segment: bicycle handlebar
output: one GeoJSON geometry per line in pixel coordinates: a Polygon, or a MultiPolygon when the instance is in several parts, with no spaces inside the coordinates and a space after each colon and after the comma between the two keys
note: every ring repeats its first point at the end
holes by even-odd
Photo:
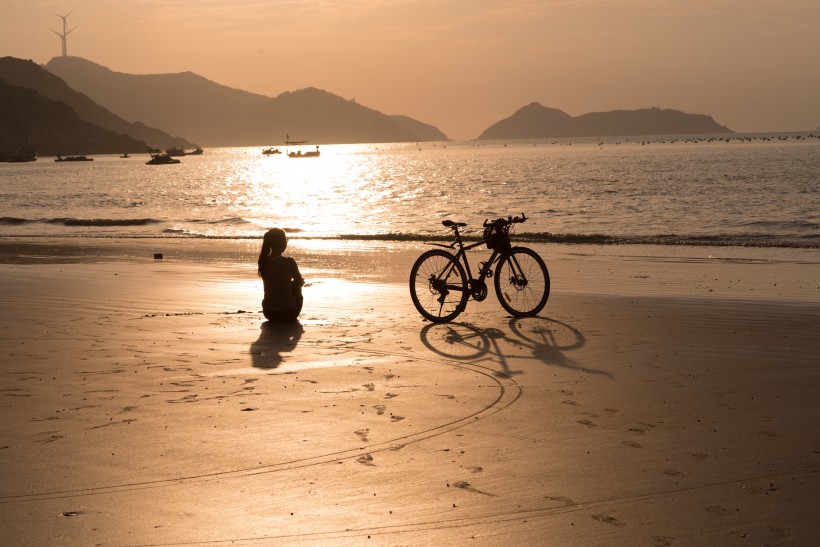
{"type": "MultiPolygon", "coordinates": [[[[522,211],[521,216],[503,218],[503,217],[490,221],[485,219],[483,223],[483,227],[487,227],[493,225],[499,225],[519,223],[525,222],[528,219],[522,211]]],[[[449,220],[442,221],[442,225],[446,227],[455,229],[467,226],[467,224],[462,222],[456,222],[449,220]]]]}
{"type": "Polygon", "coordinates": [[[499,218],[492,221],[485,220],[483,223],[483,227],[487,227],[492,225],[503,224],[523,223],[528,219],[522,211],[522,215],[519,217],[514,217],[510,216],[506,218],[499,218]]]}

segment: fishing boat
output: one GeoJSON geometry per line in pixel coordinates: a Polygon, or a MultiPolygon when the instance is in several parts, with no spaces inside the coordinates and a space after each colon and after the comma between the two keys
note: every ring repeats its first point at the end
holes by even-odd
{"type": "Polygon", "coordinates": [[[169,156],[182,156],[186,155],[185,151],[183,148],[175,147],[170,147],[165,150],[165,153],[169,156]]]}
{"type": "Polygon", "coordinates": [[[178,164],[182,162],[177,159],[166,153],[162,153],[152,152],[150,160],[146,162],[146,165],[157,165],[178,164]]]}
{"type": "Polygon", "coordinates": [[[288,133],[287,135],[286,133],[286,139],[285,144],[288,145],[295,145],[306,144],[309,142],[306,140],[291,140],[288,133]]]}
{"type": "Polygon", "coordinates": [[[302,152],[301,150],[297,152],[288,152],[288,157],[293,158],[300,158],[319,157],[320,155],[319,146],[317,146],[315,151],[302,152]]]}
{"type": "Polygon", "coordinates": [[[37,151],[33,146],[29,145],[21,146],[14,150],[9,152],[4,152],[0,151],[0,162],[18,163],[25,162],[36,161],[37,157],[37,151]]]}
{"type": "Polygon", "coordinates": [[[266,149],[262,150],[262,154],[266,155],[281,154],[281,150],[280,149],[271,147],[266,149]]]}
{"type": "Polygon", "coordinates": [[[66,162],[89,161],[93,161],[93,158],[89,158],[83,155],[79,156],[68,156],[64,157],[60,155],[53,161],[58,162],[66,162]]]}
{"type": "Polygon", "coordinates": [[[190,152],[185,152],[184,156],[185,155],[202,155],[204,152],[202,148],[201,147],[197,147],[197,148],[190,152]]]}

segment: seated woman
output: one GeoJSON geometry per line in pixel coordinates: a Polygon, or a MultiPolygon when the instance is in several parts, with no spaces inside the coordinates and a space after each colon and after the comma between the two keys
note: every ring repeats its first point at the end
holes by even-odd
{"type": "Polygon", "coordinates": [[[287,238],[284,230],[277,228],[272,228],[264,235],[262,248],[258,260],[258,274],[262,278],[264,286],[264,297],[262,303],[264,316],[271,322],[292,322],[296,321],[302,309],[303,301],[301,290],[304,282],[294,258],[281,256],[287,246],[287,238]]]}

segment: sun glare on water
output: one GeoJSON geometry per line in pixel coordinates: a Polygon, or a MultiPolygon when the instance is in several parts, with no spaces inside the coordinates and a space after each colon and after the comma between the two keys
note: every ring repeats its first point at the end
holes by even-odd
{"type": "MultiPolygon", "coordinates": [[[[244,162],[232,183],[226,185],[225,192],[236,192],[230,196],[237,208],[250,216],[248,220],[259,227],[260,233],[271,226],[280,226],[294,235],[300,233],[317,236],[378,231],[373,219],[388,217],[390,182],[382,171],[381,164],[355,146],[320,146],[321,157],[289,158],[285,150],[279,155],[255,157],[244,162]]],[[[302,148],[306,151],[315,150],[315,146],[302,148]]]]}

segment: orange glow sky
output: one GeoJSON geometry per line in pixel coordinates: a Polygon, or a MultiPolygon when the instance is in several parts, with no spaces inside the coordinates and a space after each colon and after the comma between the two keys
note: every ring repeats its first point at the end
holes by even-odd
{"type": "Polygon", "coordinates": [[[490,125],[533,101],[577,115],[588,112],[656,106],[712,115],[717,122],[742,132],[816,130],[820,124],[820,0],[145,0],[0,0],[0,56],[9,55],[44,63],[61,53],[60,39],[48,29],[61,30],[62,21],[51,13],[70,14],[68,52],[117,71],[138,74],[191,71],[224,85],[271,96],[310,86],[317,87],[388,114],[404,114],[438,127],[453,139],[475,138],[490,125]]]}

